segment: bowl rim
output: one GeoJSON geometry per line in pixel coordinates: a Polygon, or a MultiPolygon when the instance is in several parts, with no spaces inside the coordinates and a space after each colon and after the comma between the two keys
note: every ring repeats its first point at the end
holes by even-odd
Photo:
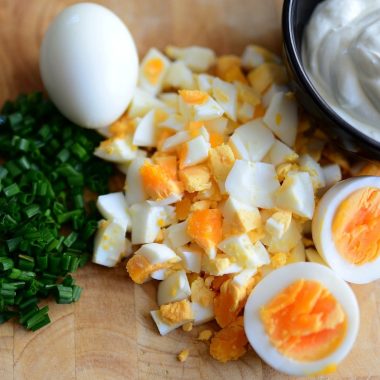
{"type": "Polygon", "coordinates": [[[304,89],[306,89],[309,95],[320,110],[324,113],[336,124],[343,128],[349,134],[367,144],[371,145],[375,150],[380,150],[380,141],[374,139],[359,130],[345,120],[336,112],[334,110],[320,94],[315,87],[307,74],[302,62],[302,52],[297,49],[293,20],[294,16],[294,9],[297,2],[303,0],[284,0],[282,15],[282,26],[283,38],[285,49],[285,53],[291,64],[298,81],[300,81],[304,89]]]}

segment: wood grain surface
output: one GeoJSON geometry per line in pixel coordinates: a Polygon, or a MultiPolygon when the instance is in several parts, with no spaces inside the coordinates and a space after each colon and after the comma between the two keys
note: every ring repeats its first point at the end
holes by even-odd
{"type": "MultiPolygon", "coordinates": [[[[137,287],[131,283],[124,268],[108,269],[89,265],[76,275],[78,282],[85,289],[81,301],[74,305],[56,305],[50,301],[52,324],[35,333],[27,332],[11,322],[0,326],[0,380],[42,380],[77,379],[82,380],[115,379],[227,379],[231,380],[248,379],[287,379],[262,363],[252,350],[241,360],[222,365],[209,357],[207,344],[195,341],[199,328],[187,334],[180,329],[163,338],[159,336],[149,316],[149,310],[155,308],[155,287],[153,283],[137,287]],[[190,348],[190,356],[184,364],[176,361],[176,354],[185,348],[190,348]]],[[[151,45],[161,48],[170,43],[184,46],[192,44],[211,46],[219,53],[241,53],[247,43],[256,42],[279,52],[281,46],[280,27],[281,0],[105,0],[97,2],[110,7],[126,22],[134,36],[141,56],[151,45]]],[[[21,93],[42,88],[38,70],[38,55],[41,39],[49,23],[58,12],[68,5],[77,2],[69,0],[0,0],[0,103],[21,93]]],[[[361,312],[361,325],[359,337],[353,350],[332,378],[339,379],[380,379],[380,326],[379,322],[380,304],[380,283],[353,288],[359,300],[361,312]]]]}

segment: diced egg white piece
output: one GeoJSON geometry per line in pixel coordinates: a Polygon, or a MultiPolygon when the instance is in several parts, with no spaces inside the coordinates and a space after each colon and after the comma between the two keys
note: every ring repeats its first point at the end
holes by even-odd
{"type": "Polygon", "coordinates": [[[247,268],[256,268],[269,263],[270,261],[269,255],[265,248],[258,240],[254,245],[246,234],[236,236],[232,236],[226,239],[219,243],[218,248],[229,256],[232,257],[235,262],[242,267],[247,268]]]}
{"type": "Polygon", "coordinates": [[[180,131],[174,135],[167,138],[162,145],[161,150],[164,152],[169,152],[175,150],[178,146],[192,138],[191,133],[188,131],[180,131]]]}
{"type": "Polygon", "coordinates": [[[166,92],[158,95],[158,99],[165,103],[167,106],[177,111],[178,105],[178,100],[179,96],[177,93],[173,92],[170,92],[166,93],[166,92]]]}
{"type": "Polygon", "coordinates": [[[307,154],[302,154],[304,155],[301,155],[298,161],[299,165],[300,165],[300,169],[308,172],[311,178],[313,184],[313,188],[316,189],[323,188],[325,185],[325,180],[322,168],[321,167],[318,162],[314,160],[311,156],[307,154]]]}
{"type": "Polygon", "coordinates": [[[237,112],[237,118],[239,122],[244,123],[245,123],[252,119],[254,115],[255,107],[250,104],[246,102],[242,103],[238,103],[237,112]]]}
{"type": "Polygon", "coordinates": [[[160,269],[150,274],[152,279],[161,281],[165,279],[168,270],[166,268],[164,269],[160,269]]]}
{"type": "MultiPolygon", "coordinates": [[[[133,161],[134,160],[126,162],[125,162],[118,164],[117,165],[118,170],[124,174],[127,175],[129,167],[133,161]]],[[[146,158],[147,156],[147,152],[144,150],[138,149],[136,152],[136,158],[146,158]]]]}
{"type": "Polygon", "coordinates": [[[119,163],[133,160],[136,156],[137,147],[132,144],[132,140],[130,136],[125,136],[121,137],[112,137],[106,140],[102,141],[98,147],[94,150],[94,155],[107,161],[115,162],[119,163]]]}
{"type": "Polygon", "coordinates": [[[134,95],[128,110],[128,116],[131,118],[142,117],[151,110],[159,108],[160,109],[164,109],[168,106],[162,101],[161,101],[149,93],[140,88],[136,88],[134,95]]]}
{"type": "Polygon", "coordinates": [[[117,192],[99,196],[96,204],[99,211],[104,218],[112,220],[116,220],[126,231],[131,228],[131,220],[130,216],[128,212],[128,206],[124,194],[121,192],[117,192]]]}
{"type": "Polygon", "coordinates": [[[265,227],[265,231],[271,235],[276,237],[277,238],[281,239],[289,227],[292,219],[292,215],[291,212],[287,211],[280,211],[275,213],[270,217],[266,220],[265,227]]]}
{"type": "Polygon", "coordinates": [[[245,287],[253,276],[257,273],[257,269],[255,268],[251,269],[246,269],[241,272],[233,277],[232,282],[238,286],[241,287],[245,287]]]}
{"type": "Polygon", "coordinates": [[[173,224],[169,227],[166,230],[166,237],[170,243],[170,247],[177,248],[183,246],[189,243],[191,240],[190,236],[187,233],[187,221],[184,221],[184,222],[173,224]]]}
{"type": "Polygon", "coordinates": [[[126,198],[128,205],[132,205],[143,201],[148,198],[144,190],[140,173],[141,168],[148,159],[143,157],[136,157],[131,163],[128,168],[127,173],[125,185],[125,190],[126,198]]]}
{"type": "Polygon", "coordinates": [[[227,274],[231,274],[240,273],[244,268],[237,263],[231,262],[231,258],[226,255],[221,256],[221,254],[217,253],[214,258],[210,258],[207,254],[202,256],[201,270],[211,275],[217,276],[221,276],[227,274]]]}
{"type": "Polygon", "coordinates": [[[126,232],[125,228],[115,220],[101,220],[99,223],[97,232],[94,241],[93,262],[104,266],[111,267],[116,265],[126,250],[126,240],[125,236],[126,232]]]}
{"type": "Polygon", "coordinates": [[[303,244],[302,241],[299,241],[295,247],[290,251],[288,255],[287,264],[306,261],[305,249],[303,244]]]}
{"type": "Polygon", "coordinates": [[[236,121],[237,115],[237,92],[236,88],[233,84],[223,81],[218,78],[214,78],[212,86],[212,96],[223,109],[225,113],[231,120],[236,121]]]}
{"type": "Polygon", "coordinates": [[[228,123],[228,119],[224,117],[219,117],[219,118],[211,120],[205,121],[204,124],[208,132],[213,133],[218,133],[224,136],[227,132],[228,123]]]}
{"type": "Polygon", "coordinates": [[[172,46],[168,46],[165,50],[165,52],[171,59],[176,60],[180,60],[184,62],[189,68],[195,72],[204,72],[208,70],[215,62],[216,58],[215,52],[208,48],[196,46],[192,46],[185,48],[181,48],[172,46]]]}
{"type": "Polygon", "coordinates": [[[202,255],[202,249],[191,246],[183,246],[185,247],[180,247],[175,251],[182,260],[181,263],[183,265],[184,269],[193,273],[200,273],[201,269],[202,255]]]}
{"type": "Polygon", "coordinates": [[[161,91],[163,84],[164,78],[170,66],[170,62],[167,57],[155,48],[151,48],[145,56],[141,63],[139,73],[138,85],[143,89],[149,93],[155,95],[161,91]]]}
{"type": "Polygon", "coordinates": [[[136,255],[140,255],[144,257],[153,265],[165,263],[171,261],[169,262],[175,263],[181,261],[174,251],[164,244],[154,243],[148,243],[150,244],[145,244],[140,247],[135,253],[136,255]]]}
{"type": "Polygon", "coordinates": [[[159,222],[162,227],[166,227],[176,222],[177,217],[176,219],[175,207],[166,204],[162,204],[163,201],[154,201],[149,200],[145,201],[152,207],[159,206],[159,222]]]}
{"type": "Polygon", "coordinates": [[[283,182],[280,189],[277,190],[275,194],[275,202],[277,207],[290,211],[302,217],[306,217],[310,220],[313,216],[315,204],[314,193],[312,181],[308,172],[290,172],[283,182]]]}
{"type": "Polygon", "coordinates": [[[130,211],[132,222],[132,244],[140,244],[151,243],[155,241],[161,228],[163,224],[161,216],[162,214],[162,207],[158,206],[152,206],[147,202],[143,202],[141,203],[137,203],[131,206],[130,211]]]}
{"type": "Polygon", "coordinates": [[[150,312],[153,319],[159,331],[160,335],[164,336],[177,328],[189,322],[191,321],[189,320],[184,320],[178,323],[172,324],[166,323],[162,318],[159,310],[155,310],[150,312]]]}
{"type": "Polygon", "coordinates": [[[208,74],[198,74],[200,75],[196,75],[196,83],[198,90],[206,92],[210,94],[211,94],[213,81],[215,77],[208,74]]]}
{"type": "Polygon", "coordinates": [[[195,87],[195,83],[192,71],[189,68],[183,61],[177,61],[172,63],[168,69],[164,79],[164,83],[163,84],[164,88],[190,89],[192,89],[195,87]]]}
{"type": "Polygon", "coordinates": [[[197,92],[198,100],[194,100],[193,95],[188,96],[189,92],[186,90],[180,91],[179,104],[179,109],[181,114],[189,121],[202,121],[216,119],[224,114],[224,110],[208,93],[204,92],[195,91],[191,91],[192,93],[197,92]]]}
{"type": "Polygon", "coordinates": [[[197,302],[192,302],[191,305],[194,318],[193,325],[196,326],[212,321],[215,317],[213,304],[207,305],[209,306],[204,306],[197,302]]]}
{"type": "Polygon", "coordinates": [[[190,166],[195,165],[204,161],[208,158],[208,154],[210,147],[210,143],[206,141],[206,139],[201,135],[185,143],[185,153],[183,158],[180,163],[180,165],[182,168],[190,166]]]}
{"type": "Polygon", "coordinates": [[[294,95],[291,93],[284,93],[280,92],[275,94],[272,98],[268,108],[263,119],[264,123],[272,130],[275,135],[290,147],[293,147],[296,139],[298,123],[298,117],[297,104],[294,95]]]}
{"type": "Polygon", "coordinates": [[[276,83],[273,83],[270,87],[265,93],[262,98],[262,102],[265,108],[268,108],[271,101],[274,95],[278,93],[287,93],[290,91],[289,87],[288,87],[284,85],[280,85],[276,83]]]}
{"type": "Polygon", "coordinates": [[[276,166],[283,163],[296,161],[298,159],[298,155],[297,153],[282,142],[276,139],[269,152],[269,158],[271,163],[276,166]]]}
{"type": "Polygon", "coordinates": [[[247,204],[245,204],[234,198],[230,196],[224,204],[222,209],[223,219],[224,217],[223,225],[229,227],[229,230],[233,233],[237,231],[242,232],[247,232],[256,228],[260,227],[261,223],[261,216],[259,211],[257,207],[253,207],[247,204]]]}
{"type": "Polygon", "coordinates": [[[133,138],[133,144],[137,146],[148,147],[155,147],[157,142],[157,132],[155,124],[155,110],[151,110],[141,119],[136,128],[133,138]]]}
{"type": "Polygon", "coordinates": [[[255,163],[240,160],[236,160],[226,180],[225,184],[226,190],[231,197],[238,199],[242,202],[254,207],[267,208],[273,208],[274,204],[273,196],[275,192],[280,186],[279,182],[277,178],[275,169],[273,165],[259,162],[255,163]]]}
{"type": "Polygon", "coordinates": [[[187,298],[191,295],[191,291],[189,283],[185,271],[175,271],[160,283],[158,287],[157,294],[157,302],[159,306],[169,303],[180,301],[187,298]]]}
{"type": "Polygon", "coordinates": [[[337,164],[331,164],[323,167],[322,168],[324,178],[325,182],[325,186],[329,188],[338,182],[342,180],[342,174],[340,166],[337,164]]]}
{"type": "Polygon", "coordinates": [[[253,107],[254,107],[258,106],[261,102],[261,95],[255,89],[248,85],[240,82],[235,82],[234,85],[235,85],[237,90],[238,100],[241,103],[245,103],[249,104],[253,107]]]}
{"type": "Polygon", "coordinates": [[[245,49],[243,53],[241,58],[241,62],[242,66],[246,69],[252,69],[257,67],[266,62],[275,62],[280,63],[281,59],[277,55],[266,49],[260,46],[252,45],[248,45],[245,49]]]}
{"type": "Polygon", "coordinates": [[[264,157],[274,143],[275,139],[272,132],[262,123],[261,119],[258,119],[245,124],[236,129],[230,139],[230,144],[235,154],[241,159],[254,162],[259,161],[264,157]]]}
{"type": "Polygon", "coordinates": [[[300,230],[298,226],[294,220],[292,220],[289,227],[286,231],[281,238],[271,235],[267,233],[261,240],[267,247],[268,251],[272,253],[282,252],[287,253],[291,251],[301,240],[302,236],[300,230]]]}
{"type": "Polygon", "coordinates": [[[177,132],[182,131],[185,129],[185,121],[183,117],[183,116],[174,113],[174,114],[169,115],[167,119],[159,123],[159,127],[165,127],[177,132]]]}

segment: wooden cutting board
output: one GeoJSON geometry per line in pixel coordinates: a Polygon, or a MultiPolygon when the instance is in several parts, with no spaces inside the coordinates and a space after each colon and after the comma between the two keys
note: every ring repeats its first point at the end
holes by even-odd
{"type": "MultiPolygon", "coordinates": [[[[239,361],[226,364],[218,363],[209,357],[207,344],[195,341],[199,328],[189,333],[178,330],[165,337],[159,336],[149,316],[149,310],[156,308],[154,283],[139,288],[131,283],[124,268],[108,269],[89,265],[76,275],[79,284],[85,288],[81,301],[74,305],[56,305],[50,301],[52,324],[35,333],[27,332],[11,322],[0,326],[0,380],[30,380],[71,379],[89,380],[118,379],[214,379],[286,379],[262,363],[252,350],[239,361]],[[190,356],[184,364],[176,361],[176,354],[185,348],[190,348],[190,356]]],[[[281,47],[280,26],[281,0],[105,0],[96,2],[106,5],[118,14],[128,25],[134,36],[141,56],[151,46],[162,48],[169,44],[187,45],[196,44],[213,47],[218,53],[241,53],[245,45],[251,42],[259,43],[279,52],[281,47]]],[[[0,103],[7,99],[15,97],[19,92],[42,89],[38,69],[38,52],[42,36],[52,18],[66,6],[77,1],[68,0],[0,0],[0,103]]],[[[333,377],[337,379],[347,378],[380,378],[380,326],[379,322],[380,304],[380,282],[354,288],[359,300],[361,312],[361,330],[354,349],[333,377]]]]}

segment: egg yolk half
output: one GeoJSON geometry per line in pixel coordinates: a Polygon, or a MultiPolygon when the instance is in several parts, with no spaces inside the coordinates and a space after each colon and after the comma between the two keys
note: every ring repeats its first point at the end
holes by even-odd
{"type": "Polygon", "coordinates": [[[367,187],[354,192],[341,203],[333,219],[332,228],[333,239],[336,247],[341,256],[350,263],[357,265],[361,265],[377,259],[380,253],[380,190],[375,188],[367,187]]]}
{"type": "Polygon", "coordinates": [[[281,354],[289,358],[300,361],[312,361],[319,360],[329,355],[341,344],[346,332],[346,316],[342,308],[333,295],[320,282],[301,279],[291,284],[261,309],[260,314],[266,332],[271,342],[281,354]]]}

